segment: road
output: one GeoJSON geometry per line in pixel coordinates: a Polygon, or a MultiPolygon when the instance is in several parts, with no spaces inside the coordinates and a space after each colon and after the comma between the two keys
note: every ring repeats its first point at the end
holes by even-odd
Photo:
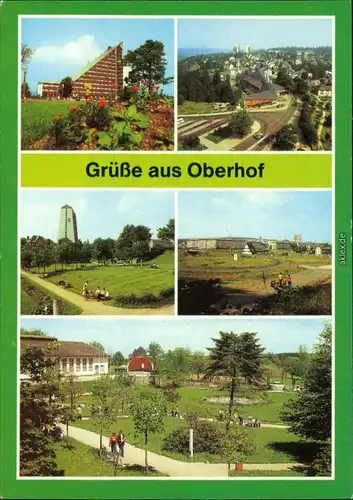
{"type": "MultiPolygon", "coordinates": [[[[294,101],[286,110],[282,111],[251,112],[251,115],[255,121],[259,122],[261,127],[259,131],[263,134],[263,138],[259,140],[252,136],[246,139],[232,149],[232,151],[261,150],[264,144],[264,140],[270,135],[277,133],[282,127],[291,121],[297,110],[297,106],[294,101]]],[[[178,139],[180,140],[189,135],[201,136],[225,124],[229,121],[231,114],[228,114],[211,116],[213,115],[198,117],[194,116],[188,117],[184,117],[184,122],[178,126],[178,139]]]]}
{"type": "Polygon", "coordinates": [[[58,286],[44,279],[42,279],[30,273],[21,271],[22,275],[33,282],[45,288],[59,297],[64,299],[82,309],[82,314],[85,315],[162,315],[170,315],[174,314],[174,306],[169,306],[157,308],[119,308],[102,303],[92,299],[86,300],[80,295],[58,286]]]}

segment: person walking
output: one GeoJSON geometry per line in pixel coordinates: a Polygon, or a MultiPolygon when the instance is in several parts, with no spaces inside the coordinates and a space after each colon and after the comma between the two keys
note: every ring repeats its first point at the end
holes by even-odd
{"type": "Polygon", "coordinates": [[[244,420],[242,416],[240,414],[238,418],[239,418],[239,425],[243,426],[244,420]]]}
{"type": "Polygon", "coordinates": [[[78,420],[82,420],[82,411],[83,411],[81,406],[78,406],[77,409],[77,416],[78,420]]]}
{"type": "Polygon", "coordinates": [[[124,452],[125,440],[125,436],[122,430],[121,429],[118,435],[118,441],[117,439],[119,450],[119,455],[122,457],[120,458],[124,458],[124,452]]]}
{"type": "Polygon", "coordinates": [[[287,287],[291,287],[292,285],[292,279],[290,274],[288,273],[286,277],[286,283],[287,287]]]}
{"type": "Polygon", "coordinates": [[[109,444],[111,451],[112,454],[115,455],[117,454],[118,436],[116,432],[113,432],[109,439],[109,444]]]}
{"type": "Polygon", "coordinates": [[[279,286],[282,286],[283,280],[283,275],[281,271],[280,270],[278,277],[279,286]]]}
{"type": "Polygon", "coordinates": [[[86,280],[83,286],[82,293],[82,294],[84,298],[84,300],[87,300],[88,296],[88,282],[89,284],[88,280],[86,280]]]}

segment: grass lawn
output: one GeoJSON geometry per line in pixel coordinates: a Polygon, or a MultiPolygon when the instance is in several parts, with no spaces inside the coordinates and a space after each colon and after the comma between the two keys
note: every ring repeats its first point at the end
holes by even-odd
{"type": "Polygon", "coordinates": [[[69,106],[77,103],[75,100],[59,101],[34,100],[22,102],[21,109],[22,116],[21,117],[22,149],[32,149],[34,142],[42,138],[48,134],[54,118],[59,114],[66,115],[69,110],[69,106]]]}
{"type": "MultiPolygon", "coordinates": [[[[306,271],[300,266],[307,265],[317,267],[323,265],[331,264],[331,258],[326,256],[320,257],[313,255],[303,255],[294,253],[289,253],[289,255],[278,254],[264,255],[255,255],[251,257],[239,257],[237,261],[234,261],[233,255],[227,252],[215,251],[211,251],[194,255],[186,255],[181,250],[179,253],[179,277],[188,279],[197,278],[203,279],[214,278],[221,278],[224,286],[234,287],[238,289],[255,289],[264,292],[263,273],[265,273],[265,277],[268,282],[273,279],[277,279],[279,271],[288,272],[293,276],[293,283],[295,286],[295,274],[299,272],[304,273],[310,271],[306,271]]],[[[331,272],[327,270],[327,276],[331,272]]]]}
{"type": "MultiPolygon", "coordinates": [[[[299,438],[284,429],[260,428],[261,429],[246,428],[246,432],[250,433],[256,445],[256,449],[254,453],[247,457],[246,463],[290,463],[304,460],[312,454],[312,449],[313,445],[310,443],[300,443],[299,438]]],[[[170,417],[166,417],[164,422],[165,426],[164,432],[152,435],[149,438],[148,450],[157,453],[179,460],[186,461],[221,463],[224,461],[220,456],[201,453],[195,453],[193,458],[181,454],[162,451],[164,439],[170,432],[177,428],[186,426],[185,421],[170,417]]],[[[113,424],[105,427],[102,434],[107,437],[114,431],[121,429],[125,432],[127,442],[141,448],[144,448],[144,440],[143,436],[135,435],[133,421],[129,418],[124,419],[120,418],[113,424]]],[[[77,426],[97,433],[97,428],[94,424],[94,420],[84,420],[75,422],[76,427],[77,426]]],[[[97,435],[97,448],[99,445],[99,439],[97,435]]]]}
{"type": "MultiPolygon", "coordinates": [[[[223,403],[213,403],[205,400],[204,398],[210,398],[228,396],[227,392],[213,389],[190,387],[182,387],[178,389],[181,398],[178,404],[178,408],[180,413],[203,410],[211,418],[217,418],[219,409],[227,410],[227,404],[223,403]]],[[[297,393],[279,392],[268,392],[266,398],[258,403],[250,404],[236,404],[236,409],[246,418],[250,415],[259,418],[262,423],[283,423],[280,418],[280,413],[283,404],[287,403],[291,399],[297,399],[297,393]]],[[[86,406],[83,413],[84,416],[90,416],[90,411],[89,406],[92,402],[92,395],[87,395],[80,398],[79,403],[84,403],[86,406]]],[[[84,391],[90,392],[92,382],[84,382],[85,386],[84,391]]],[[[150,387],[151,391],[157,390],[150,387]]],[[[176,420],[172,419],[173,423],[176,420]]]]}
{"type": "Polygon", "coordinates": [[[72,287],[70,291],[74,292],[81,295],[83,283],[89,279],[89,290],[95,290],[99,286],[108,290],[110,294],[113,298],[119,295],[127,295],[134,294],[139,297],[148,294],[159,295],[159,293],[169,288],[174,286],[174,277],[173,273],[174,265],[174,252],[168,251],[154,259],[150,261],[142,268],[138,265],[124,266],[113,264],[106,266],[89,265],[85,268],[66,270],[48,278],[48,280],[55,284],[60,280],[67,280],[72,287]],[[150,269],[152,263],[158,264],[159,269],[150,269]]]}
{"type": "Polygon", "coordinates": [[[21,277],[21,314],[26,315],[31,315],[33,308],[39,306],[41,300],[42,300],[46,297],[50,297],[54,300],[55,299],[59,299],[62,304],[63,308],[62,315],[77,315],[82,313],[82,309],[59,297],[58,296],[37,284],[35,284],[23,277],[21,277]]]}
{"type": "Polygon", "coordinates": [[[183,104],[178,106],[178,115],[199,114],[206,114],[213,113],[213,103],[201,102],[184,101],[184,103],[183,104]]]}
{"type": "Polygon", "coordinates": [[[240,472],[232,470],[230,474],[231,477],[235,477],[239,478],[244,477],[281,477],[296,476],[303,477],[304,473],[296,470],[276,471],[261,471],[263,470],[256,471],[250,470],[246,471],[246,470],[240,472]]]}
{"type": "MultiPolygon", "coordinates": [[[[71,438],[65,438],[65,441],[55,444],[56,460],[58,468],[64,470],[64,476],[93,477],[127,476],[143,476],[144,472],[142,467],[138,465],[125,467],[121,469],[117,468],[115,475],[113,465],[98,458],[97,454],[97,450],[78,441],[71,438]]],[[[152,472],[148,475],[162,476],[166,475],[156,472],[152,472]]]]}

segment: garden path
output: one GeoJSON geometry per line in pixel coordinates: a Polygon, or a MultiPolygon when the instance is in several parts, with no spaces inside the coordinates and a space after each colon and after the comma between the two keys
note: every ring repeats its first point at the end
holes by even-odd
{"type": "MultiPolygon", "coordinates": [[[[206,477],[210,478],[217,477],[228,477],[228,471],[227,464],[214,464],[194,462],[183,462],[148,451],[148,460],[149,466],[162,473],[176,477],[194,477],[192,478],[206,477]]],[[[69,436],[87,445],[95,448],[99,448],[99,434],[73,426],[69,426],[69,436]]],[[[125,453],[124,464],[144,466],[145,460],[145,450],[126,443],[125,448],[125,453]]],[[[244,464],[243,470],[252,470],[281,471],[290,470],[294,467],[303,467],[303,464],[295,463],[286,463],[270,464],[267,463],[263,464],[244,464]]],[[[109,442],[108,438],[103,436],[103,445],[109,449],[109,442]]],[[[66,427],[62,426],[64,433],[66,427]]]]}
{"type": "Polygon", "coordinates": [[[21,274],[28,279],[47,289],[49,291],[82,309],[84,315],[172,315],[174,312],[174,306],[168,306],[157,308],[136,308],[132,309],[128,308],[120,308],[107,305],[101,302],[98,302],[92,299],[86,300],[81,296],[77,294],[36,276],[30,273],[21,270],[21,274]]]}

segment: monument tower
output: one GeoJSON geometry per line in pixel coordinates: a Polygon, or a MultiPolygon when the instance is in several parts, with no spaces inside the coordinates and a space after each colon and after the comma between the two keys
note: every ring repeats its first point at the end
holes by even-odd
{"type": "Polygon", "coordinates": [[[58,240],[66,238],[74,242],[78,242],[78,237],[77,222],[76,215],[72,207],[68,205],[61,206],[60,215],[58,233],[58,240]]]}

